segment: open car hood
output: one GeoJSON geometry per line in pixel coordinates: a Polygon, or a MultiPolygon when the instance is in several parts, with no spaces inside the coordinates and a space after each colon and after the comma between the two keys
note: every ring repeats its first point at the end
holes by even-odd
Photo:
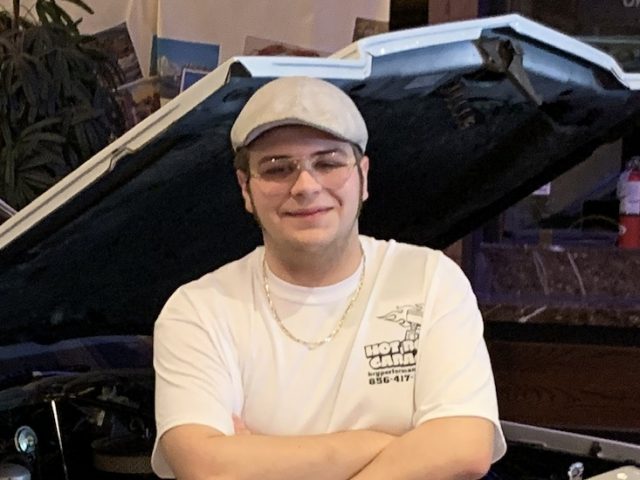
{"type": "Polygon", "coordinates": [[[370,194],[361,216],[361,232],[381,238],[390,238],[440,248],[456,240],[546,182],[587,158],[598,145],[624,136],[640,116],[640,76],[623,72],[611,57],[576,40],[516,15],[510,15],[383,34],[358,41],[328,58],[238,57],[230,60],[114,142],[0,227],[0,342],[34,341],[49,342],[76,336],[131,333],[148,334],[163,303],[176,287],[248,252],[261,241],[260,232],[244,209],[232,166],[229,130],[237,113],[254,90],[275,76],[306,75],[327,78],[349,93],[361,110],[370,131],[370,194]]]}

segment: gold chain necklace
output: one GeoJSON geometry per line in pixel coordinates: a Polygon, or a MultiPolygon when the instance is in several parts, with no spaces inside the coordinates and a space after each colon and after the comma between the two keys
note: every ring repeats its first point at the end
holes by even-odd
{"type": "Polygon", "coordinates": [[[306,341],[295,336],[284,324],[277,313],[270,294],[270,290],[267,278],[267,268],[265,255],[263,258],[262,264],[263,286],[270,310],[276,322],[284,334],[292,340],[307,347],[310,350],[314,349],[331,341],[341,329],[347,316],[358,297],[364,283],[366,260],[364,252],[361,247],[363,264],[361,273],[356,290],[351,297],[347,306],[343,314],[332,331],[327,336],[320,340],[316,341],[306,341]]]}

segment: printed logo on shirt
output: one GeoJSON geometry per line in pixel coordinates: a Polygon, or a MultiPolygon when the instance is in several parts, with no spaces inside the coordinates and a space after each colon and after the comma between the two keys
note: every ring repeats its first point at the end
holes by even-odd
{"type": "Polygon", "coordinates": [[[404,335],[378,343],[365,345],[364,350],[365,355],[368,360],[370,369],[368,373],[370,385],[409,381],[414,379],[419,336],[424,304],[409,304],[399,306],[395,309],[376,318],[396,323],[404,329],[404,335]]]}

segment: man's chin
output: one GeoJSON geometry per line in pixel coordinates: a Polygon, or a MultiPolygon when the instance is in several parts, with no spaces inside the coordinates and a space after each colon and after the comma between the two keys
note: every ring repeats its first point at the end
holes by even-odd
{"type": "Polygon", "coordinates": [[[340,235],[333,231],[314,230],[299,231],[289,238],[288,242],[293,249],[299,250],[303,250],[309,253],[322,253],[328,250],[341,249],[345,247],[349,242],[350,235],[340,235]]]}
{"type": "Polygon", "coordinates": [[[335,236],[314,232],[313,233],[305,232],[306,233],[295,235],[290,238],[290,244],[293,246],[310,252],[323,251],[335,241],[335,236]]]}

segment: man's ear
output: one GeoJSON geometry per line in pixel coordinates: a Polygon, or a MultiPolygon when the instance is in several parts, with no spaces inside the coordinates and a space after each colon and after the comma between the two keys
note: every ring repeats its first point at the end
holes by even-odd
{"type": "Polygon", "coordinates": [[[248,173],[238,169],[236,171],[236,175],[239,186],[240,186],[245,205],[245,208],[249,213],[254,214],[252,201],[251,200],[251,194],[249,190],[249,177],[248,173]]]}
{"type": "Polygon", "coordinates": [[[369,157],[365,155],[360,160],[360,167],[362,174],[362,201],[364,201],[369,197],[368,188],[368,183],[369,161],[369,157]]]}

